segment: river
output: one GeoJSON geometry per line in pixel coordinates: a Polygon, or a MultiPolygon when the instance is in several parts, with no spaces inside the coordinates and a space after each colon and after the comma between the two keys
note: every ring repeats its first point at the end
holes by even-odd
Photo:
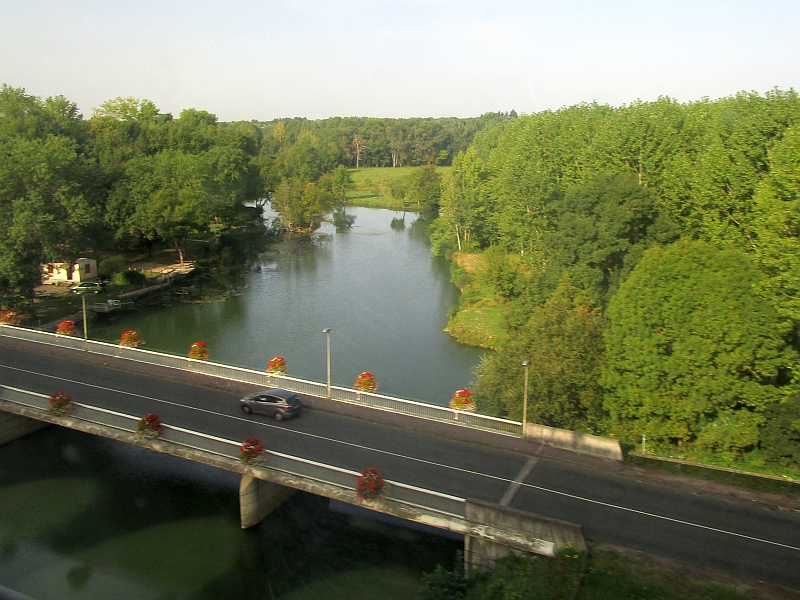
{"type": "MultiPolygon", "coordinates": [[[[51,427],[1,447],[0,456],[0,584],[40,600],[104,599],[203,600],[385,598],[412,599],[418,596],[421,573],[433,570],[437,564],[451,565],[459,542],[438,535],[334,510],[325,499],[299,492],[256,527],[242,532],[238,519],[238,475],[74,431],[51,427]]],[[[481,352],[458,345],[443,332],[448,310],[456,301],[458,292],[449,282],[447,263],[431,256],[423,222],[387,210],[348,208],[355,221],[348,233],[338,233],[330,223],[311,236],[289,237],[252,262],[245,274],[234,278],[238,291],[218,301],[147,308],[91,328],[91,338],[117,340],[123,329],[136,329],[150,348],[184,354],[193,341],[207,341],[214,361],[261,369],[273,354],[286,357],[291,375],[323,381],[325,377],[325,326],[332,329],[332,382],[350,387],[359,371],[373,370],[385,393],[444,405],[455,390],[468,384],[481,352]]]]}
{"type": "Polygon", "coordinates": [[[145,348],[185,355],[194,341],[206,341],[213,361],[263,370],[271,356],[280,355],[286,359],[290,375],[322,382],[326,380],[326,340],[322,329],[331,328],[332,384],[351,387],[361,371],[373,371],[380,386],[379,393],[444,405],[456,390],[469,385],[482,351],[458,344],[445,331],[448,310],[458,301],[458,290],[450,283],[448,262],[432,255],[424,225],[414,213],[398,213],[382,209],[348,208],[348,214],[356,220],[348,233],[338,233],[330,222],[310,236],[292,236],[257,258],[241,282],[241,295],[233,295],[219,301],[140,310],[113,321],[91,326],[91,338],[116,342],[125,329],[135,329],[146,343],[145,348]]]}

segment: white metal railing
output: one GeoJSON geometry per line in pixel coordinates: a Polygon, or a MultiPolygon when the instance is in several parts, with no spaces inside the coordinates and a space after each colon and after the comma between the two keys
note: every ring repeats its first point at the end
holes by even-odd
{"type": "MultiPolygon", "coordinates": [[[[285,376],[276,375],[245,368],[198,360],[137,348],[128,348],[113,344],[13,326],[1,325],[0,335],[8,337],[87,351],[97,354],[122,358],[155,365],[179,369],[261,386],[277,386],[299,393],[320,397],[327,397],[327,384],[285,376]]],[[[523,437],[522,423],[514,421],[472,413],[467,413],[440,406],[377,394],[365,393],[337,386],[331,386],[331,399],[409,415],[449,422],[523,437]]]]}
{"type": "MultiPolygon", "coordinates": [[[[354,491],[359,476],[357,472],[273,451],[267,450],[264,468],[289,474],[354,491]]],[[[390,490],[389,497],[394,501],[462,518],[465,516],[465,499],[397,482],[387,482],[390,490]]],[[[181,446],[237,460],[241,443],[175,426],[164,424],[160,439],[181,446]]],[[[75,408],[70,417],[128,432],[135,432],[140,418],[134,416],[80,403],[74,403],[75,408]]],[[[49,408],[48,395],[6,386],[0,386],[0,399],[24,406],[45,410],[49,408]]]]}

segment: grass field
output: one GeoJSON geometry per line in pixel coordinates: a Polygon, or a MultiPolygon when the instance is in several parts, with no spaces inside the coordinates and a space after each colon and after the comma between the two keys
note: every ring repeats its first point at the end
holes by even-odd
{"type": "MultiPolygon", "coordinates": [[[[351,205],[359,206],[400,210],[408,207],[404,205],[403,201],[393,198],[389,190],[389,185],[393,180],[406,176],[418,167],[401,167],[397,168],[385,167],[365,168],[351,169],[350,173],[353,180],[354,186],[347,194],[348,201],[351,205]]],[[[444,175],[451,167],[437,167],[437,171],[444,175]]]]}

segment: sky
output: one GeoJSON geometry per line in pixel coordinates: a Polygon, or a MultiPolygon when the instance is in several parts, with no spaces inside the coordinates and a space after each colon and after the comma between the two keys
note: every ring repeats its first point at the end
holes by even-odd
{"type": "Polygon", "coordinates": [[[592,101],[616,106],[668,96],[683,102],[731,95],[737,92],[800,89],[800,0],[540,1],[480,1],[462,0],[394,1],[284,0],[98,1],[0,0],[0,82],[41,97],[64,94],[87,117],[105,100],[128,96],[153,101],[160,110],[178,116],[183,108],[205,109],[224,121],[300,117],[315,119],[337,116],[406,117],[476,116],[491,111],[530,113],[592,101]]]}

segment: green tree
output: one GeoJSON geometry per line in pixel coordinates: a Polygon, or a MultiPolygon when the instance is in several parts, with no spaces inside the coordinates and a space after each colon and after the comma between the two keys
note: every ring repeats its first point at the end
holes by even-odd
{"type": "Polygon", "coordinates": [[[493,412],[518,420],[522,418],[523,396],[523,361],[530,360],[528,421],[556,427],[595,433],[601,431],[603,391],[598,379],[604,358],[603,336],[603,320],[586,293],[573,285],[569,276],[565,277],[545,306],[533,308],[529,318],[497,352],[485,356],[475,372],[479,378],[476,390],[479,406],[487,407],[493,412]]]}
{"type": "Polygon", "coordinates": [[[296,179],[282,181],[272,196],[272,208],[279,213],[283,226],[290,230],[310,230],[317,227],[326,213],[330,211],[332,204],[332,197],[329,186],[324,180],[321,186],[313,182],[296,179]]]}
{"type": "Polygon", "coordinates": [[[425,211],[434,211],[438,209],[441,193],[441,184],[442,178],[441,174],[436,171],[435,165],[427,165],[414,170],[407,176],[405,183],[405,201],[409,204],[415,205],[425,211]]]}
{"type": "Polygon", "coordinates": [[[109,217],[120,233],[125,233],[151,241],[161,240],[175,247],[183,263],[183,244],[190,233],[207,230],[212,214],[212,197],[207,186],[209,175],[209,165],[202,157],[175,150],[164,150],[152,156],[141,156],[129,161],[126,166],[126,178],[111,201],[109,217]]]}
{"type": "Polygon", "coordinates": [[[682,240],[666,248],[649,248],[611,302],[607,312],[610,324],[606,337],[607,366],[603,380],[608,390],[605,406],[610,415],[610,431],[632,443],[644,433],[655,442],[674,444],[696,442],[706,449],[736,453],[757,447],[765,410],[785,395],[786,376],[797,359],[786,343],[789,322],[780,318],[769,303],[764,303],[754,292],[762,277],[745,254],[735,249],[720,250],[702,241],[682,240]]]}
{"type": "Polygon", "coordinates": [[[333,172],[333,178],[332,193],[333,197],[337,203],[345,203],[347,200],[347,191],[353,187],[353,181],[350,173],[346,166],[342,165],[338,165],[333,172]]]}

